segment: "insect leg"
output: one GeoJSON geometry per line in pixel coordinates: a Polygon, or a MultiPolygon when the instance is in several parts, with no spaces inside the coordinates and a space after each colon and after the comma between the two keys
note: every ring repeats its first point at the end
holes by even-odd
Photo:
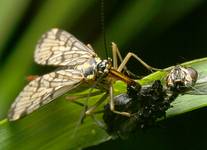
{"type": "Polygon", "coordinates": [[[135,54],[130,52],[129,52],[124,59],[121,64],[118,68],[117,71],[119,71],[119,72],[123,70],[123,69],[126,65],[131,57],[133,57],[137,60],[145,67],[149,70],[154,71],[163,70],[161,69],[155,68],[151,66],[146,63],[139,57],[135,54]]]}
{"type": "MultiPolygon", "coordinates": [[[[118,60],[119,58],[119,60],[122,64],[123,60],[123,59],[119,50],[117,46],[113,41],[112,43],[112,49],[113,63],[113,68],[117,70],[119,65],[118,64],[118,60]],[[116,57],[118,56],[118,58],[116,57]]],[[[125,70],[123,71],[126,71],[128,75],[130,75],[131,77],[140,78],[136,76],[138,75],[136,75],[127,69],[126,64],[123,69],[125,70]]]]}
{"type": "Polygon", "coordinates": [[[137,75],[136,75],[128,70],[126,66],[126,65],[131,57],[133,57],[137,60],[145,67],[149,70],[153,71],[162,70],[160,69],[159,69],[152,67],[146,63],[140,58],[135,54],[133,53],[128,53],[126,57],[123,59],[119,50],[117,46],[113,41],[112,43],[112,47],[113,63],[113,68],[117,69],[117,71],[122,72],[123,68],[128,74],[128,75],[132,75],[130,76],[137,78],[137,75]],[[118,63],[118,59],[120,60],[121,64],[119,66],[118,63]],[[116,57],[118,56],[118,58],[116,57]]]}
{"type": "MultiPolygon", "coordinates": [[[[76,101],[79,99],[85,99],[83,98],[88,97],[88,94],[79,94],[81,95],[76,96],[78,95],[71,96],[71,95],[65,97],[65,99],[69,101],[70,102],[77,103],[81,103],[76,101]]],[[[91,93],[90,94],[90,98],[92,96],[96,96],[104,92],[100,91],[96,91],[91,93]]],[[[81,105],[84,105],[82,102],[81,105]]]]}
{"type": "MultiPolygon", "coordinates": [[[[123,59],[117,46],[113,41],[112,43],[112,49],[113,63],[113,67],[114,69],[118,69],[118,62],[117,55],[121,63],[123,60],[123,59]]],[[[126,67],[123,68],[126,69],[126,67]]]]}
{"type": "Polygon", "coordinates": [[[132,116],[131,115],[131,114],[127,112],[123,112],[117,111],[115,110],[114,99],[113,89],[113,85],[111,84],[109,89],[110,99],[109,103],[110,105],[110,110],[114,113],[118,114],[128,117],[132,116]]]}
{"type": "Polygon", "coordinates": [[[94,113],[94,112],[97,108],[97,107],[103,103],[108,96],[108,93],[105,93],[94,105],[85,111],[86,116],[87,115],[90,115],[94,113]]]}
{"type": "MultiPolygon", "coordinates": [[[[82,124],[86,116],[86,115],[90,115],[96,124],[100,127],[104,129],[105,129],[105,124],[99,120],[95,117],[96,114],[103,113],[103,110],[95,111],[98,106],[106,99],[108,94],[104,94],[97,103],[93,106],[88,109],[87,110],[88,106],[86,104],[79,102],[78,102],[74,100],[69,99],[70,101],[71,102],[72,102],[80,106],[84,107],[84,111],[81,113],[80,118],[78,125],[82,124]],[[95,106],[96,105],[96,108],[95,106]]],[[[87,95],[83,94],[85,98],[85,96],[87,95]]],[[[81,97],[83,98],[82,95],[81,97]]]]}
{"type": "MultiPolygon", "coordinates": [[[[91,115],[92,118],[97,125],[101,128],[105,130],[106,130],[106,126],[105,126],[104,122],[101,121],[96,118],[95,115],[91,115]]],[[[95,111],[94,114],[97,114],[95,111]]]]}

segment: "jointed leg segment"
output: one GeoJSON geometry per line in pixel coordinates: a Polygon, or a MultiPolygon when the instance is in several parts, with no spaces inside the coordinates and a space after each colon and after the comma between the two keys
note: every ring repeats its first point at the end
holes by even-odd
{"type": "Polygon", "coordinates": [[[93,114],[93,113],[97,108],[97,107],[103,103],[104,101],[104,99],[105,101],[108,96],[108,93],[106,93],[95,103],[97,104],[95,104],[91,107],[85,111],[85,115],[89,115],[93,114]]]}
{"type": "MultiPolygon", "coordinates": [[[[122,57],[118,48],[116,44],[112,42],[112,46],[113,62],[113,67],[118,70],[117,71],[121,72],[124,68],[127,72],[126,64],[127,64],[131,57],[133,57],[138,61],[145,67],[149,70],[152,71],[162,70],[157,68],[152,67],[146,63],[139,57],[133,53],[129,52],[124,59],[122,57]],[[117,55],[119,59],[121,63],[118,67],[118,64],[117,55]]],[[[113,85],[113,81],[112,84],[110,86],[109,92],[110,96],[110,100],[109,102],[111,111],[117,114],[118,114],[129,117],[131,116],[131,114],[127,112],[124,112],[116,111],[114,103],[113,85]]]]}
{"type": "Polygon", "coordinates": [[[117,111],[115,110],[114,99],[113,89],[113,85],[111,85],[109,90],[110,96],[110,101],[109,102],[110,106],[110,110],[115,113],[118,114],[128,117],[132,116],[131,115],[131,114],[127,112],[123,112],[117,111]]]}
{"type": "MultiPolygon", "coordinates": [[[[125,58],[123,59],[117,46],[115,43],[112,43],[112,47],[113,61],[113,68],[120,72],[124,69],[127,71],[126,65],[130,59],[132,57],[133,57],[138,61],[145,67],[149,70],[152,71],[162,70],[152,67],[143,61],[143,60],[133,53],[129,52],[125,58]],[[118,59],[119,59],[121,63],[119,66],[118,63],[118,59]]],[[[117,114],[118,114],[129,117],[131,116],[131,114],[127,112],[122,112],[118,111],[115,109],[114,98],[113,86],[114,80],[112,79],[110,83],[109,89],[109,93],[108,92],[101,97],[97,102],[96,104],[91,107],[88,108],[87,105],[87,101],[84,106],[85,108],[85,115],[93,115],[95,110],[96,110],[99,105],[102,104],[109,94],[110,94],[109,103],[111,111],[117,114]]],[[[99,80],[103,79],[100,77],[98,81],[96,82],[100,82],[99,80]]],[[[89,45],[86,45],[90,48],[93,48],[89,45]]],[[[87,99],[88,99],[91,93],[92,92],[90,92],[87,99]]]]}
{"type": "Polygon", "coordinates": [[[126,65],[130,59],[132,57],[133,57],[138,61],[145,67],[149,70],[152,71],[157,71],[162,69],[155,68],[151,66],[146,63],[139,57],[136,54],[129,52],[124,59],[122,57],[118,48],[116,44],[112,42],[112,52],[113,56],[114,68],[118,70],[117,71],[121,72],[124,69],[126,69],[126,65]],[[117,55],[119,59],[120,59],[121,63],[118,67],[117,60],[117,55]]]}

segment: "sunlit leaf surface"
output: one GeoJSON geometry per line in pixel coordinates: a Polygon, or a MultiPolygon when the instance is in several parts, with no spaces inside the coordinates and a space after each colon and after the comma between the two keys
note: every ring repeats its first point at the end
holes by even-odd
{"type": "MultiPolygon", "coordinates": [[[[110,136],[107,135],[105,131],[96,124],[92,118],[88,117],[81,126],[79,122],[81,114],[83,108],[76,104],[72,103],[65,99],[65,95],[62,98],[55,101],[26,117],[18,121],[14,122],[0,121],[0,142],[1,148],[9,148],[13,149],[17,147],[20,149],[34,149],[38,148],[43,149],[81,149],[81,148],[99,144],[110,139],[110,136]]],[[[173,107],[167,111],[167,117],[171,117],[177,115],[203,107],[207,105],[207,99],[205,95],[182,95],[177,98],[173,103],[173,107]]],[[[188,66],[191,66],[197,70],[199,74],[201,73],[207,75],[207,58],[203,58],[190,62],[184,64],[188,66]]],[[[162,79],[165,73],[161,72],[157,72],[144,78],[141,82],[145,83],[157,79],[162,79]]],[[[87,96],[88,90],[82,91],[83,87],[78,88],[80,89],[75,90],[73,94],[67,95],[67,97],[72,98],[76,98],[81,95],[86,94],[87,96]]],[[[120,93],[125,92],[125,85],[121,82],[117,82],[115,86],[116,94],[120,93]]],[[[103,94],[94,95],[96,96],[91,96],[89,100],[91,104],[98,100],[103,94]]],[[[100,114],[96,116],[98,120],[102,121],[100,114]]],[[[86,96],[79,100],[83,102],[86,96]]]]}

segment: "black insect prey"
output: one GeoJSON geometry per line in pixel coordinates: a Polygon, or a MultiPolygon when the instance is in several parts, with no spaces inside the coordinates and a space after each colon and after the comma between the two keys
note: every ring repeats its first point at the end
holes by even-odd
{"type": "Polygon", "coordinates": [[[127,117],[115,114],[109,109],[109,105],[105,105],[103,119],[107,127],[106,131],[111,135],[115,137],[127,138],[127,137],[135,132],[140,129],[147,129],[147,128],[155,125],[157,119],[161,118],[166,116],[166,111],[171,107],[171,103],[176,99],[179,94],[184,94],[184,92],[190,90],[192,86],[194,86],[197,79],[197,71],[192,68],[187,68],[180,66],[175,66],[169,73],[166,77],[165,84],[162,84],[160,80],[156,80],[150,85],[145,85],[140,88],[136,88],[135,86],[128,85],[127,89],[127,93],[118,95],[114,98],[115,106],[118,111],[123,111],[131,113],[131,117],[127,117]]]}
{"type": "Polygon", "coordinates": [[[171,106],[171,102],[179,95],[177,94],[179,93],[166,91],[159,80],[156,80],[152,85],[148,86],[143,86],[140,90],[140,91],[135,90],[133,86],[128,86],[127,94],[122,94],[117,96],[114,100],[116,109],[120,111],[125,111],[130,113],[133,115],[130,117],[126,117],[115,114],[109,110],[109,105],[106,105],[105,108],[103,118],[107,126],[107,131],[109,134],[119,136],[124,138],[138,129],[141,129],[153,126],[158,118],[165,117],[166,110],[170,108],[171,106]]]}

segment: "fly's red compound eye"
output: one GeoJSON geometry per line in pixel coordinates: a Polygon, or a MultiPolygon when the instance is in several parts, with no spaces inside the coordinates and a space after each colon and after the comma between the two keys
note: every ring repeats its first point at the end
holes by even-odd
{"type": "Polygon", "coordinates": [[[194,69],[189,67],[188,69],[187,67],[187,70],[192,79],[193,85],[197,80],[198,76],[198,72],[194,69]]]}

